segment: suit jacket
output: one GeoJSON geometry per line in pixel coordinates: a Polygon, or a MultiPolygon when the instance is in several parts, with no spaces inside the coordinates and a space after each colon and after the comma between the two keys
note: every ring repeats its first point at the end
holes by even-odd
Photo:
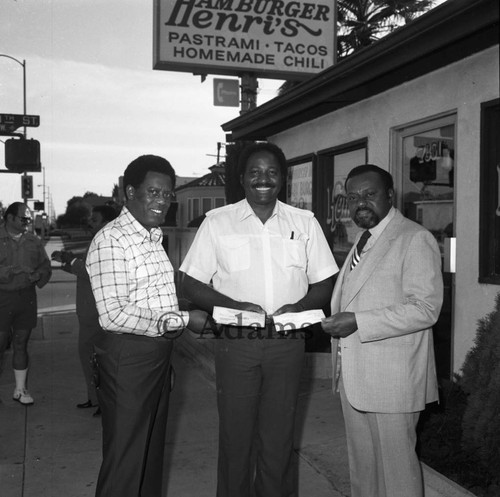
{"type": "MultiPolygon", "coordinates": [[[[426,403],[438,400],[438,394],[432,332],[431,326],[436,322],[442,305],[443,287],[440,252],[436,240],[431,233],[420,225],[409,220],[396,210],[395,215],[371,248],[364,254],[356,268],[350,273],[350,253],[339,275],[333,292],[331,304],[332,315],[340,311],[355,312],[358,330],[346,338],[339,340],[342,362],[341,372],[347,397],[352,407],[363,411],[392,413],[422,411],[426,403]]],[[[336,371],[337,340],[332,340],[334,375],[336,371]]]]}

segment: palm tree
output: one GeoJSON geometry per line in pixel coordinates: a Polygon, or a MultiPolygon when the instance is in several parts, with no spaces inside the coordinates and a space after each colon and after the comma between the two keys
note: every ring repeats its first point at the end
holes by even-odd
{"type": "Polygon", "coordinates": [[[339,60],[361,48],[368,46],[402,25],[408,23],[433,6],[435,0],[391,0],[387,1],[377,0],[338,0],[338,20],[337,53],[339,60]]]}
{"type": "MultiPolygon", "coordinates": [[[[410,22],[424,12],[432,8],[437,0],[337,0],[337,24],[338,28],[337,39],[337,56],[339,60],[371,44],[402,25],[410,22]]],[[[300,82],[294,81],[285,81],[278,91],[278,95],[282,95],[300,82]]]]}

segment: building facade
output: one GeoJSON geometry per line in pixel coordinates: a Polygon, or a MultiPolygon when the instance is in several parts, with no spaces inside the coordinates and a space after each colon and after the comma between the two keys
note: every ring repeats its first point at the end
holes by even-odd
{"type": "Polygon", "coordinates": [[[387,169],[394,176],[397,207],[407,216],[427,227],[435,236],[442,250],[445,303],[434,332],[440,377],[448,377],[459,371],[475,337],[478,321],[493,310],[495,297],[500,290],[500,230],[499,99],[499,9],[497,0],[450,0],[367,48],[350,56],[283,95],[223,125],[228,140],[268,140],[280,145],[289,161],[287,196],[289,202],[313,210],[324,229],[338,263],[342,263],[356,234],[356,227],[349,218],[343,184],[348,171],[359,164],[372,163],[387,169]]]}
{"type": "Polygon", "coordinates": [[[192,180],[176,187],[177,213],[177,225],[182,228],[187,227],[194,227],[198,226],[205,213],[210,210],[225,205],[225,165],[223,162],[210,167],[210,173],[198,178],[192,180]]]}

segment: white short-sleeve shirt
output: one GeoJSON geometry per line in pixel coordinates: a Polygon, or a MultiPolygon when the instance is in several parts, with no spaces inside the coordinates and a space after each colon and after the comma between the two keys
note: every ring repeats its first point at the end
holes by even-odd
{"type": "Polygon", "coordinates": [[[269,315],[285,304],[293,304],[305,296],[309,285],[319,282],[337,273],[338,267],[319,224],[311,211],[299,209],[278,201],[270,218],[263,224],[246,200],[209,211],[198,232],[179,270],[204,283],[212,283],[215,290],[236,300],[259,304],[269,315]]]}

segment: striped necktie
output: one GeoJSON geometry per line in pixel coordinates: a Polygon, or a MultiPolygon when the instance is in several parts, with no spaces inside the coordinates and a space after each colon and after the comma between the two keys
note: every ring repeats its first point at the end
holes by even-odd
{"type": "Polygon", "coordinates": [[[365,230],[359,240],[353,253],[350,269],[353,270],[355,266],[359,263],[361,256],[362,251],[367,241],[371,235],[371,233],[367,230],[365,230]]]}

